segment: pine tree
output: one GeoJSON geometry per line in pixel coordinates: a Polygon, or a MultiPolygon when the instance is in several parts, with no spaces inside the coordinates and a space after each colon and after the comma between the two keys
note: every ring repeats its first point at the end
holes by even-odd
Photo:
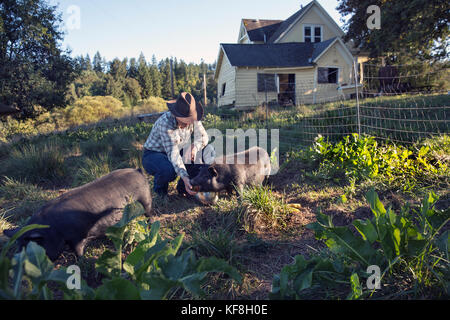
{"type": "Polygon", "coordinates": [[[143,99],[146,99],[153,95],[154,95],[153,84],[149,69],[144,55],[141,53],[139,58],[138,60],[137,79],[142,89],[142,93],[141,94],[143,99]]]}
{"type": "Polygon", "coordinates": [[[161,75],[157,66],[155,65],[157,64],[153,64],[149,67],[150,71],[150,75],[152,80],[153,94],[153,95],[157,97],[161,97],[162,96],[162,92],[161,75]]]}
{"type": "Polygon", "coordinates": [[[136,59],[137,58],[131,58],[129,64],[127,72],[127,77],[128,77],[132,78],[137,79],[138,71],[138,65],[136,59]]]}
{"type": "Polygon", "coordinates": [[[87,54],[84,60],[84,68],[82,69],[89,71],[93,70],[92,69],[92,65],[91,60],[89,54],[87,54]]]}
{"type": "Polygon", "coordinates": [[[98,50],[93,59],[93,70],[97,72],[103,73],[104,71],[104,66],[102,58],[98,50]]]}

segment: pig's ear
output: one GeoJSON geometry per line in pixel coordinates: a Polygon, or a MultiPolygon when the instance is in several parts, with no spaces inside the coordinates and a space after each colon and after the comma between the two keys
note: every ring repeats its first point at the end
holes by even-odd
{"type": "Polygon", "coordinates": [[[3,234],[8,237],[10,238],[14,236],[21,228],[15,228],[13,229],[3,230],[3,234]]]}
{"type": "Polygon", "coordinates": [[[208,168],[208,172],[214,177],[217,177],[218,175],[218,173],[215,167],[211,166],[208,168]]]}

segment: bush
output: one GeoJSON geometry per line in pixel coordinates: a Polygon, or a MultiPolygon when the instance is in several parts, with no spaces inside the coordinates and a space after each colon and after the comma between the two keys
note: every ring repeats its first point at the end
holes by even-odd
{"type": "Polygon", "coordinates": [[[168,111],[167,105],[165,100],[161,98],[157,97],[150,97],[148,98],[140,101],[137,105],[138,106],[133,107],[133,113],[137,114],[152,113],[156,113],[168,111]]]}
{"type": "Polygon", "coordinates": [[[64,111],[65,121],[67,126],[76,126],[84,124],[94,123],[109,118],[120,118],[123,113],[123,107],[121,102],[115,98],[110,96],[87,96],[78,100],[71,106],[67,107],[64,111]]]}
{"type": "Polygon", "coordinates": [[[271,298],[278,299],[299,299],[314,288],[317,295],[327,295],[335,291],[335,298],[342,298],[349,292],[347,299],[369,298],[375,296],[389,297],[411,294],[417,297],[427,292],[437,298],[449,294],[449,283],[450,279],[448,230],[443,231],[449,220],[450,209],[443,211],[437,210],[434,206],[437,200],[436,194],[431,193],[423,200],[420,210],[412,210],[406,204],[397,215],[390,207],[386,210],[375,192],[371,189],[366,196],[373,214],[373,219],[355,220],[353,224],[354,230],[348,226],[340,227],[334,226],[330,216],[319,213],[316,222],[306,226],[315,232],[316,238],[324,241],[329,250],[320,253],[307,260],[302,256],[297,256],[293,265],[285,266],[279,275],[274,276],[271,298]],[[380,281],[384,284],[380,292],[362,286],[359,279],[368,279],[370,275],[368,269],[372,265],[380,268],[380,281]]]}

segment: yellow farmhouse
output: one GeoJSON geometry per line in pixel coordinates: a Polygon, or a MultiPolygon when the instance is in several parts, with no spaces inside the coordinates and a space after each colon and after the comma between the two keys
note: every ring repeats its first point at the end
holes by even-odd
{"type": "Polygon", "coordinates": [[[237,44],[221,44],[215,74],[215,78],[218,84],[218,106],[233,106],[237,109],[251,109],[267,101],[284,105],[293,104],[298,105],[337,100],[350,97],[355,91],[355,86],[359,87],[362,80],[362,62],[366,61],[368,57],[357,55],[357,50],[353,49],[351,44],[343,42],[344,33],[321,5],[314,0],[286,20],[242,19],[237,44]],[[355,84],[355,69],[358,80],[355,84]]]}

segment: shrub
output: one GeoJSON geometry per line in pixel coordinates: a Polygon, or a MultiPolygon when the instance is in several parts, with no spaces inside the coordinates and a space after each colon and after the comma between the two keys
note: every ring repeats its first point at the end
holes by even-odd
{"type": "Polygon", "coordinates": [[[352,223],[355,230],[347,226],[341,227],[334,226],[330,217],[319,213],[316,222],[306,226],[315,232],[316,238],[324,241],[330,251],[324,251],[307,260],[302,256],[297,256],[293,265],[285,266],[279,275],[274,276],[271,297],[277,299],[285,299],[302,298],[306,292],[316,289],[316,294],[328,294],[335,288],[336,298],[342,298],[346,290],[348,299],[369,298],[375,295],[388,297],[392,295],[412,294],[416,297],[433,287],[435,297],[449,294],[448,285],[450,280],[448,236],[448,230],[443,229],[449,222],[450,209],[443,211],[437,210],[434,206],[437,200],[436,194],[431,193],[423,200],[420,210],[412,210],[406,204],[397,215],[390,207],[386,210],[375,192],[372,190],[367,193],[366,198],[372,210],[373,219],[356,220],[352,223]],[[380,280],[383,284],[382,290],[377,293],[373,289],[365,288],[359,279],[367,279],[370,275],[367,270],[370,265],[380,267],[380,280]],[[397,290],[406,283],[409,288],[397,290]]]}
{"type": "Polygon", "coordinates": [[[165,100],[161,98],[157,97],[149,97],[149,98],[142,100],[134,107],[133,108],[133,113],[137,114],[152,113],[156,113],[168,111],[167,105],[165,100]]]}
{"type": "Polygon", "coordinates": [[[94,123],[109,118],[120,118],[123,113],[123,107],[121,102],[115,98],[110,96],[86,96],[76,101],[72,106],[70,106],[65,109],[64,110],[66,126],[75,126],[85,124],[94,123]]]}

